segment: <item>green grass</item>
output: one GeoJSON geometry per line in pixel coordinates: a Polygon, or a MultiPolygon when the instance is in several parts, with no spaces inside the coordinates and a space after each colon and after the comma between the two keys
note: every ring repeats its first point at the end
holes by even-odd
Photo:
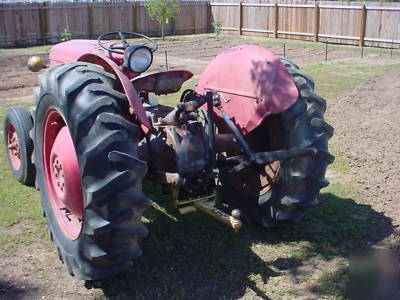
{"type": "MultiPolygon", "coordinates": [[[[33,188],[24,186],[18,183],[12,176],[7,161],[6,154],[2,145],[0,153],[0,226],[6,228],[5,230],[0,230],[0,242],[1,248],[8,250],[12,250],[19,244],[23,243],[28,244],[37,239],[42,239],[45,235],[45,225],[40,206],[40,197],[38,191],[33,188]]],[[[0,119],[2,125],[6,109],[12,105],[0,105],[0,119]]],[[[4,134],[1,137],[1,144],[4,145],[4,134]]]]}
{"type": "Polygon", "coordinates": [[[44,46],[39,46],[23,48],[2,49],[0,49],[0,55],[33,55],[44,54],[48,53],[51,48],[54,45],[46,45],[44,46]]]}
{"type": "Polygon", "coordinates": [[[378,64],[374,65],[360,65],[360,61],[345,61],[308,64],[300,68],[305,72],[314,78],[316,86],[316,92],[323,97],[331,101],[336,97],[353,87],[370,78],[398,64],[393,63],[393,64],[382,65],[378,64]]]}
{"type": "Polygon", "coordinates": [[[331,154],[335,156],[335,161],[329,167],[340,173],[345,174],[349,174],[350,172],[350,168],[347,161],[344,159],[340,151],[340,150],[335,144],[331,143],[329,145],[329,149],[331,153],[331,154]]]}

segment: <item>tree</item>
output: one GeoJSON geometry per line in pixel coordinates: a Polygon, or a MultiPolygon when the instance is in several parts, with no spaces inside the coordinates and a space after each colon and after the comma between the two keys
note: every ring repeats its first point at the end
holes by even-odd
{"type": "Polygon", "coordinates": [[[148,14],[150,18],[160,23],[161,27],[162,40],[164,40],[164,24],[168,24],[170,20],[174,19],[179,11],[180,7],[177,0],[152,0],[144,2],[144,6],[146,7],[148,14]]]}

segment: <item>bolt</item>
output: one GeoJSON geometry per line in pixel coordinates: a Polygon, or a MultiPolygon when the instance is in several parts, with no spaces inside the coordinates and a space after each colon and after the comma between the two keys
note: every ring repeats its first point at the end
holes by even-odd
{"type": "Polygon", "coordinates": [[[239,219],[241,217],[241,213],[239,209],[233,209],[231,213],[231,216],[236,219],[239,219]]]}

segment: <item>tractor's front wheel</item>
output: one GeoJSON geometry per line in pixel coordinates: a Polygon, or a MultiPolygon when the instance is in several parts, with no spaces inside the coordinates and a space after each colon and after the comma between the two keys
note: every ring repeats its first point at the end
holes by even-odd
{"type": "Polygon", "coordinates": [[[114,90],[115,78],[98,66],[84,63],[71,63],[52,67],[40,79],[40,87],[37,93],[37,107],[35,115],[35,161],[44,214],[47,218],[48,229],[62,262],[66,265],[71,275],[87,280],[103,279],[117,274],[131,266],[133,257],[142,254],[137,241],[148,233],[141,221],[142,212],[149,200],[142,194],[142,181],[147,168],[146,163],[137,159],[137,145],[140,139],[139,128],[123,117],[128,111],[127,101],[124,95],[114,90]]]}

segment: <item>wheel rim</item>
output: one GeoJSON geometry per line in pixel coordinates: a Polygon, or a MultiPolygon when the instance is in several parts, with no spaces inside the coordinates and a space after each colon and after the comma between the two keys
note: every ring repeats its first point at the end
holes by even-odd
{"type": "Polygon", "coordinates": [[[274,162],[263,167],[261,171],[252,166],[248,167],[237,173],[233,176],[230,176],[231,184],[241,193],[248,196],[259,196],[264,194],[270,190],[274,181],[275,181],[279,170],[280,164],[279,160],[274,162]]]}
{"type": "MultiPolygon", "coordinates": [[[[250,166],[237,173],[232,173],[228,175],[231,185],[239,192],[244,195],[252,197],[258,197],[270,191],[277,178],[280,167],[280,161],[275,161],[275,162],[258,167],[254,166],[250,166]]],[[[265,120],[254,132],[249,134],[246,138],[252,150],[258,152],[282,150],[281,131],[279,121],[276,117],[270,117],[265,120]]]]}
{"type": "Polygon", "coordinates": [[[7,129],[7,142],[8,156],[12,166],[14,170],[18,171],[20,169],[21,165],[20,149],[20,145],[18,137],[15,128],[12,124],[8,124],[7,129]]]}
{"type": "Polygon", "coordinates": [[[43,152],[43,158],[45,174],[45,178],[48,195],[55,218],[60,228],[69,239],[73,240],[78,238],[82,228],[83,216],[83,198],[81,188],[80,172],[75,150],[70,133],[63,118],[59,112],[55,110],[51,110],[47,115],[44,129],[43,152]]]}

